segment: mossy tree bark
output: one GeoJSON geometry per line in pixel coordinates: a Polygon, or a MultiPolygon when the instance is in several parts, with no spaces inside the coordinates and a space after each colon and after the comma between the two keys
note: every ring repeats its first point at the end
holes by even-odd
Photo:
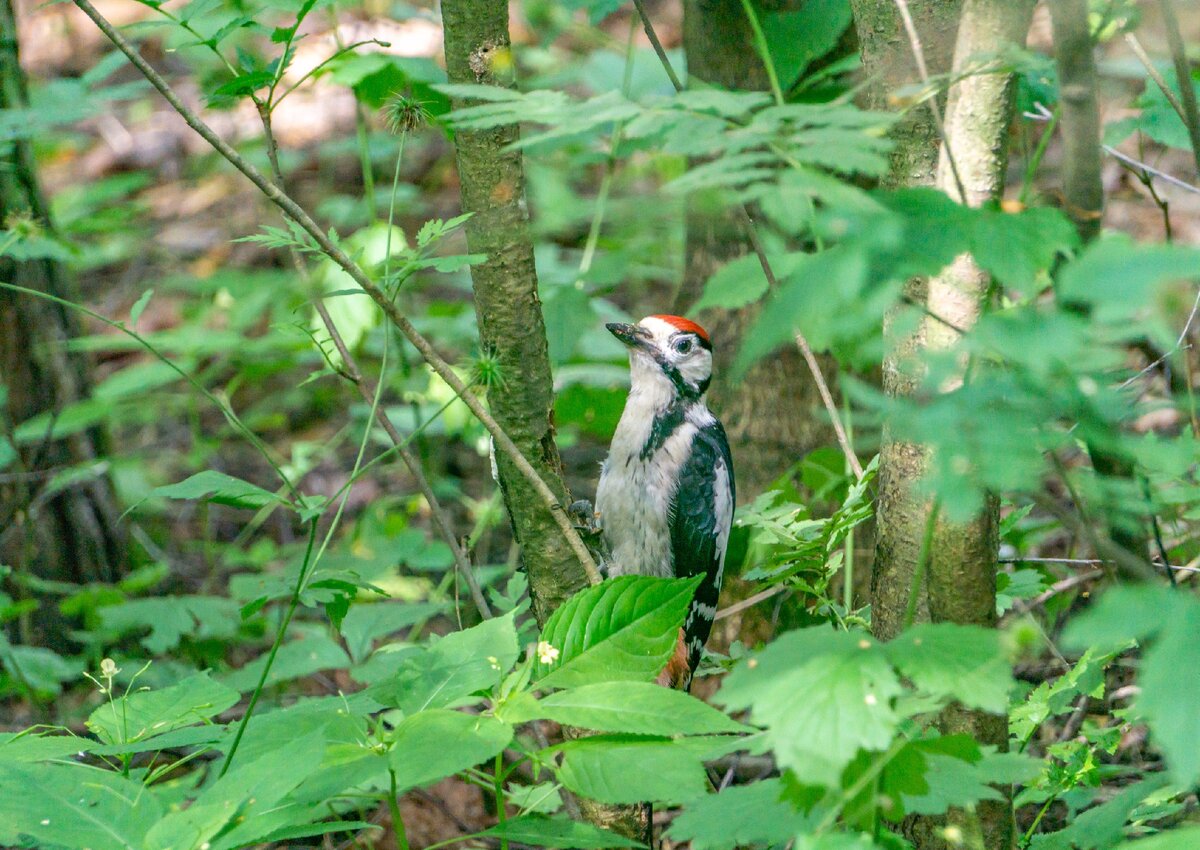
{"type": "MultiPolygon", "coordinates": [[[[952,3],[909,4],[916,19],[937,25],[928,39],[917,23],[923,45],[940,45],[948,32],[955,32],[951,69],[956,82],[948,93],[944,121],[945,143],[940,145],[930,109],[920,107],[930,120],[920,125],[912,115],[894,163],[894,185],[918,185],[930,183],[960,203],[975,207],[1000,198],[1007,161],[1007,137],[1013,109],[1013,77],[1003,69],[989,67],[986,59],[1009,45],[1024,46],[1035,0],[963,0],[956,23],[949,20],[952,3]]],[[[920,569],[926,567],[918,615],[934,621],[994,626],[998,506],[990,498],[982,512],[966,522],[950,522],[914,487],[929,467],[929,448],[886,438],[881,459],[878,550],[873,585],[873,629],[878,637],[889,640],[904,628],[914,583],[921,582],[920,569]]],[[[969,255],[962,255],[936,278],[910,287],[910,295],[921,299],[931,312],[958,329],[968,329],[977,321],[990,281],[969,255]]],[[[1012,806],[1007,801],[983,802],[973,814],[954,810],[944,819],[915,819],[908,827],[920,848],[947,846],[939,829],[948,821],[964,830],[967,842],[992,850],[1008,850],[1012,841],[1012,806]]],[[[884,370],[886,391],[898,396],[913,392],[920,379],[919,357],[927,351],[953,347],[959,331],[926,317],[912,336],[894,342],[884,370]]],[[[967,732],[981,742],[1003,746],[1008,738],[1005,718],[952,707],[938,721],[945,733],[967,732]]],[[[885,75],[897,66],[895,32],[885,38],[878,26],[896,6],[890,0],[873,6],[875,29],[861,33],[865,64],[885,75]],[[868,44],[880,45],[886,55],[867,61],[868,44]]],[[[946,70],[931,62],[931,74],[946,70]]],[[[894,91],[894,82],[885,76],[885,86],[894,91]]],[[[908,46],[903,31],[897,36],[908,46]]]]}
{"type": "MultiPolygon", "coordinates": [[[[488,399],[492,414],[564,505],[569,502],[553,431],[553,385],[531,237],[525,204],[522,153],[508,149],[520,133],[516,124],[483,131],[457,132],[455,142],[463,210],[473,214],[466,227],[470,252],[487,254],[487,260],[471,268],[482,349],[499,364],[502,380],[489,389],[488,399]]],[[[541,499],[503,453],[495,453],[500,484],[527,572],[537,620],[542,624],[560,604],[587,584],[587,576],[541,499]]],[[[511,68],[507,0],[443,0],[442,11],[448,77],[452,83],[504,85],[507,81],[504,69],[511,68]]],[[[593,824],[644,841],[650,831],[649,808],[604,805],[579,799],[581,814],[593,824]]]]}
{"type": "MultiPolygon", "coordinates": [[[[125,538],[119,526],[116,497],[102,461],[104,438],[99,429],[90,429],[59,439],[46,438],[18,446],[17,472],[0,485],[0,560],[42,578],[79,583],[116,580],[120,575],[125,556],[125,538]],[[90,470],[79,481],[53,494],[47,487],[55,473],[71,468],[90,470]]],[[[35,297],[0,289],[0,380],[8,394],[3,418],[10,427],[87,398],[91,391],[85,358],[68,354],[65,344],[78,333],[72,313],[64,307],[35,297]]],[[[9,228],[24,220],[30,226],[49,231],[52,224],[38,183],[29,140],[20,137],[0,142],[0,221],[9,228]]],[[[14,9],[11,0],[0,0],[0,109],[14,109],[27,107],[26,83],[19,61],[14,9]]],[[[7,256],[0,257],[0,280],[65,299],[75,296],[69,273],[60,263],[51,259],[14,260],[7,256]]],[[[25,638],[56,645],[62,642],[57,616],[46,609],[33,618],[33,633],[25,638]]]]}
{"type": "MultiPolygon", "coordinates": [[[[487,254],[487,260],[471,268],[482,350],[498,362],[501,379],[488,392],[488,403],[496,420],[564,504],[569,503],[552,426],[553,392],[544,321],[538,294],[533,248],[525,206],[523,166],[520,152],[505,149],[517,139],[518,127],[512,124],[486,131],[457,132],[455,140],[463,210],[473,214],[466,227],[470,252],[487,254]]],[[[587,584],[586,576],[545,505],[503,453],[496,453],[500,484],[527,572],[537,617],[542,623],[560,603],[587,584]]],[[[502,76],[493,69],[509,66],[508,5],[500,0],[447,0],[442,7],[448,76],[453,83],[500,84],[502,76]]]]}

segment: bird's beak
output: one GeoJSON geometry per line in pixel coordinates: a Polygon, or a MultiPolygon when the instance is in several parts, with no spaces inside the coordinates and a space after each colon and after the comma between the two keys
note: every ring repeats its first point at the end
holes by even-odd
{"type": "Polygon", "coordinates": [[[650,337],[649,332],[637,325],[625,323],[607,323],[606,328],[620,341],[631,348],[646,348],[650,337]]]}

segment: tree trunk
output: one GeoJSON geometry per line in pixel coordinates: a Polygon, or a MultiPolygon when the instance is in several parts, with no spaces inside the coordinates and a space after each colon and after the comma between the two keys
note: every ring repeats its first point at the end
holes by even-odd
{"type": "MultiPolygon", "coordinates": [[[[0,560],[41,578],[78,583],[115,580],[121,575],[126,543],[119,526],[115,495],[101,459],[105,442],[98,428],[57,439],[49,437],[18,446],[17,473],[0,487],[0,560]],[[89,470],[79,481],[54,494],[47,488],[55,474],[70,468],[89,470]]],[[[8,393],[4,417],[10,427],[88,398],[90,387],[85,359],[68,353],[64,344],[78,335],[73,315],[67,308],[36,297],[0,289],[0,379],[8,393]]],[[[45,202],[39,189],[29,139],[20,137],[0,143],[0,220],[9,228],[19,221],[48,232],[51,227],[45,202]]],[[[10,0],[0,0],[0,108],[11,109],[27,107],[26,84],[19,62],[14,9],[10,0]]],[[[69,300],[75,295],[68,273],[60,263],[50,259],[15,260],[0,255],[0,280],[69,300]]],[[[61,645],[57,616],[45,609],[34,616],[35,640],[61,645]]]]}
{"type": "MultiPolygon", "coordinates": [[[[937,508],[914,487],[929,467],[929,449],[885,437],[880,469],[879,540],[873,584],[873,631],[886,640],[903,630],[922,559],[927,567],[923,592],[918,588],[918,615],[935,621],[994,626],[998,505],[990,498],[981,514],[961,524],[938,518],[937,508]]],[[[901,130],[900,151],[894,160],[893,185],[923,185],[931,182],[959,202],[974,207],[1000,198],[1007,161],[1007,136],[1012,114],[1013,79],[1010,73],[979,73],[980,56],[993,55],[1007,45],[1024,46],[1034,0],[964,0],[957,25],[952,69],[958,82],[949,90],[944,121],[946,145],[939,145],[930,109],[921,108],[928,120],[901,130]]],[[[965,254],[925,285],[910,285],[910,294],[921,299],[932,313],[966,330],[977,321],[988,287],[987,275],[965,254]]],[[[974,814],[954,810],[944,819],[917,818],[909,826],[919,848],[946,846],[938,828],[947,821],[958,825],[988,850],[1007,850],[1012,840],[1011,805],[1006,801],[982,803],[974,814]]],[[[926,317],[912,337],[894,341],[884,369],[886,391],[894,395],[911,394],[919,380],[918,354],[955,345],[957,331],[926,317]]],[[[876,28],[860,29],[866,66],[884,75],[898,67],[896,38],[908,45],[902,26],[886,37],[878,24],[889,16],[897,26],[892,0],[886,0],[861,19],[876,28]],[[879,47],[885,55],[867,60],[868,44],[879,47]]],[[[983,743],[1003,746],[1008,739],[1005,718],[952,707],[939,720],[944,733],[968,732],[983,743]]],[[[915,19],[933,26],[929,36],[917,25],[932,73],[943,72],[941,46],[954,25],[948,17],[957,3],[911,5],[915,19]]]]}
{"type": "MultiPolygon", "coordinates": [[[[539,299],[533,248],[525,206],[523,169],[521,152],[506,149],[518,138],[518,126],[510,125],[489,130],[457,132],[455,142],[463,210],[473,214],[466,227],[469,251],[488,255],[486,261],[471,268],[482,350],[497,361],[501,377],[487,392],[492,414],[564,505],[569,503],[552,425],[553,389],[544,320],[539,299]]],[[[541,625],[564,600],[587,584],[587,576],[543,502],[502,452],[495,452],[499,482],[528,575],[535,615],[541,625]]],[[[449,80],[459,84],[505,84],[503,69],[511,66],[507,0],[445,0],[442,5],[445,53],[449,80]]],[[[647,807],[614,807],[580,799],[581,811],[589,822],[642,841],[648,837],[650,826],[647,807]]]]}

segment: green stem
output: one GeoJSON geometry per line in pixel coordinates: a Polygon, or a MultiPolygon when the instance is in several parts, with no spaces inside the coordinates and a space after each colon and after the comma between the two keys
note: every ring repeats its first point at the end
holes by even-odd
{"type": "Polygon", "coordinates": [[[1058,123],[1061,107],[1056,105],[1049,120],[1045,125],[1042,134],[1034,151],[1028,162],[1025,170],[1021,192],[1019,198],[1021,204],[1026,204],[1033,187],[1034,178],[1051,140],[1058,123]]]}
{"type": "MultiPolygon", "coordinates": [[[[495,756],[494,769],[494,789],[498,822],[499,826],[503,827],[507,819],[505,808],[503,758],[503,750],[495,756]]],[[[508,837],[501,837],[500,850],[508,850],[508,837]]]]}
{"type": "Polygon", "coordinates": [[[756,12],[753,7],[751,0],[740,0],[752,30],[756,49],[764,65],[772,92],[777,105],[783,105],[785,101],[774,63],[771,57],[766,39],[756,12]]]}
{"type": "Polygon", "coordinates": [[[1020,842],[1020,846],[1023,850],[1029,846],[1031,839],[1040,823],[1050,807],[1057,799],[1057,793],[1048,798],[1041,808],[1020,842]]]}
{"type": "Polygon", "coordinates": [[[928,515],[917,562],[910,585],[910,592],[903,625],[904,630],[911,627],[914,621],[919,600],[921,588],[927,571],[932,549],[932,545],[940,509],[940,500],[935,499],[928,515]]]}
{"type": "Polygon", "coordinates": [[[218,778],[223,777],[228,770],[263,691],[269,674],[294,614],[299,604],[304,585],[307,579],[317,531],[318,517],[314,517],[310,522],[305,554],[289,604],[278,628],[261,675],[245,712],[239,723],[234,739],[219,771],[218,778]]]}
{"type": "Polygon", "coordinates": [[[389,766],[390,790],[388,801],[393,823],[393,831],[396,841],[397,850],[409,850],[409,846],[401,812],[398,804],[396,775],[394,769],[389,766]]]}
{"type": "MultiPolygon", "coordinates": [[[[843,605],[847,616],[853,611],[854,591],[855,543],[855,526],[851,525],[847,531],[844,539],[843,574],[843,605]]],[[[843,398],[844,424],[848,441],[853,452],[853,436],[850,403],[843,398]]],[[[844,467],[848,479],[854,473],[847,458],[844,467]]]]}

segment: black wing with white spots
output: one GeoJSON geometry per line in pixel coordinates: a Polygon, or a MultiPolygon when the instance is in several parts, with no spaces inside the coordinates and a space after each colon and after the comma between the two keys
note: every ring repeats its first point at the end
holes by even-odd
{"type": "Polygon", "coordinates": [[[698,587],[685,621],[684,632],[690,670],[694,672],[713,624],[722,577],[724,552],[727,545],[735,500],[735,489],[732,461],[726,436],[720,423],[715,420],[698,430],[689,456],[680,470],[679,485],[671,503],[670,528],[675,576],[681,578],[704,575],[704,579],[698,587]]]}

